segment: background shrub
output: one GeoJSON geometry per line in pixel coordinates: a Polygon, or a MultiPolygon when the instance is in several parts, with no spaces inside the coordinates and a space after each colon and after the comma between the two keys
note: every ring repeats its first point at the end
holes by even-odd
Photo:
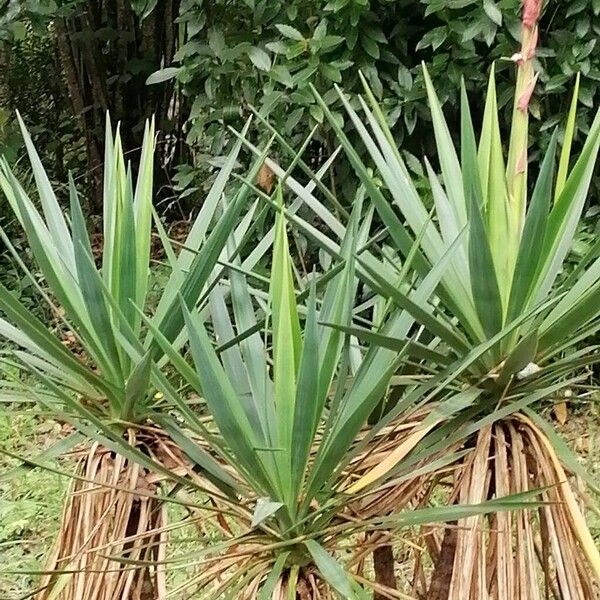
{"type": "MultiPolygon", "coordinates": [[[[221,154],[230,140],[226,125],[240,126],[253,104],[288,138],[301,141],[313,125],[319,124],[318,139],[327,151],[331,144],[328,129],[309,89],[312,83],[324,96],[341,121],[343,117],[333,85],[338,84],[352,96],[362,91],[357,73],[360,68],[379,100],[383,102],[394,131],[415,171],[420,167],[411,157],[433,153],[432,135],[420,63],[426,61],[452,124],[458,119],[458,95],[462,76],[475,101],[475,112],[480,107],[490,66],[496,60],[500,105],[507,111],[512,110],[513,64],[509,59],[519,49],[519,0],[393,0],[332,0],[327,3],[303,0],[283,2],[279,0],[189,0],[181,3],[179,21],[185,25],[185,39],[175,56],[176,69],[161,72],[165,78],[176,74],[190,105],[186,135],[187,142],[194,148],[197,167],[206,157],[221,154]]],[[[596,45],[600,29],[600,0],[576,0],[568,3],[548,2],[540,25],[541,45],[538,54],[539,83],[531,105],[533,139],[536,147],[544,147],[551,131],[567,107],[576,72],[582,72],[581,103],[591,109],[597,96],[600,74],[600,51],[596,45]]],[[[586,133],[592,117],[592,111],[580,110],[579,129],[586,133]]],[[[192,183],[189,169],[185,167],[182,188],[192,183]]]]}
{"type": "MultiPolygon", "coordinates": [[[[435,154],[420,65],[425,60],[442,99],[450,125],[456,122],[460,80],[464,76],[477,118],[490,65],[496,61],[500,105],[507,111],[511,110],[514,69],[509,57],[519,49],[519,0],[332,0],[326,3],[315,0],[145,0],[88,2],[81,0],[0,1],[0,66],[9,66],[0,73],[0,116],[21,107],[33,132],[52,155],[46,163],[60,174],[69,167],[88,178],[91,212],[99,211],[98,182],[94,180],[102,154],[103,115],[106,110],[126,123],[126,148],[135,149],[144,117],[158,111],[160,128],[164,135],[159,167],[178,165],[172,181],[164,176],[163,206],[179,206],[184,214],[195,207],[197,188],[206,185],[207,175],[233,140],[227,126],[240,127],[254,105],[285,136],[297,145],[318,124],[312,151],[315,162],[331,150],[332,138],[310,91],[311,83],[323,94],[340,120],[344,118],[332,86],[339,83],[352,98],[362,90],[357,71],[361,70],[384,107],[411,168],[419,174],[420,164],[414,157],[435,154]],[[58,44],[58,31],[66,39],[77,68],[75,72],[58,44]],[[29,106],[23,98],[41,98],[40,110],[29,106]],[[77,156],[60,154],[65,146],[80,148],[77,156]]],[[[541,44],[538,53],[539,82],[532,103],[532,154],[547,143],[548,136],[566,110],[576,71],[583,74],[580,95],[582,106],[591,108],[597,100],[600,77],[600,50],[596,44],[600,29],[600,0],[546,1],[540,26],[541,44]]],[[[0,118],[0,144],[5,150],[15,151],[10,120],[0,118]]],[[[579,111],[579,131],[587,132],[593,111],[579,111]]],[[[338,180],[343,182],[343,163],[338,161],[338,180]]]]}

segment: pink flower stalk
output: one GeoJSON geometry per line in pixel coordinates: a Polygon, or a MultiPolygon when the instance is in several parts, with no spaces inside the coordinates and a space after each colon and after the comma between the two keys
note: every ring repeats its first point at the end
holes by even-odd
{"type": "Polygon", "coordinates": [[[534,60],[538,43],[538,21],[540,17],[542,6],[542,0],[522,0],[522,40],[520,52],[514,55],[512,59],[517,66],[517,77],[507,169],[509,193],[513,203],[513,212],[515,216],[516,229],[521,232],[524,222],[527,199],[527,163],[528,141],[528,115],[530,102],[535,88],[537,77],[534,71],[534,60]]]}
{"type": "Polygon", "coordinates": [[[531,29],[535,26],[539,18],[541,10],[542,0],[523,0],[523,25],[531,29]]]}
{"type": "Polygon", "coordinates": [[[518,98],[517,104],[518,108],[522,113],[527,111],[537,80],[537,73],[533,78],[528,84],[526,89],[523,92],[518,98]]]}

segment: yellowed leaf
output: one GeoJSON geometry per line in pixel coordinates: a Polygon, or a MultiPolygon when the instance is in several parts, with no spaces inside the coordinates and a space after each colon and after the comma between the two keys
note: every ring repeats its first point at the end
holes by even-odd
{"type": "Polygon", "coordinates": [[[356,493],[385,475],[397,465],[441,420],[437,420],[430,424],[419,428],[414,432],[393,451],[375,467],[368,472],[346,490],[346,493],[352,494],[356,493]]]}

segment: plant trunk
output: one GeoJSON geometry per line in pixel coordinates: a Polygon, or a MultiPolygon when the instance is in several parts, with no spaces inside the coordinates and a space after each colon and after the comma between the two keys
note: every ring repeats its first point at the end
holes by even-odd
{"type": "Polygon", "coordinates": [[[95,443],[78,464],[75,477],[65,503],[59,535],[45,569],[50,572],[64,570],[73,571],[72,575],[65,577],[57,573],[45,575],[42,579],[35,598],[39,600],[71,600],[77,598],[88,600],[153,600],[166,594],[164,569],[157,565],[153,567],[151,563],[162,559],[165,539],[163,529],[166,523],[166,509],[156,497],[158,486],[143,468],[95,443]],[[119,562],[120,559],[150,563],[138,568],[119,562]]]}
{"type": "Polygon", "coordinates": [[[455,526],[457,522],[453,522],[446,528],[440,552],[435,567],[427,597],[430,600],[448,600],[455,556],[456,548],[457,534],[455,526]]]}
{"type": "MultiPolygon", "coordinates": [[[[392,545],[383,545],[376,548],[373,552],[373,560],[375,575],[375,579],[376,583],[391,590],[396,590],[397,588],[394,566],[395,562],[393,549],[392,545]]],[[[386,600],[386,596],[375,591],[374,600],[386,600]]]]}
{"type": "Polygon", "coordinates": [[[529,501],[540,500],[544,504],[514,511],[499,511],[491,517],[480,515],[460,519],[454,529],[446,531],[429,590],[427,600],[478,600],[485,597],[521,600],[544,600],[552,590],[555,597],[583,600],[600,597],[600,556],[585,520],[578,493],[571,485],[561,461],[546,433],[526,415],[516,413],[479,431],[473,447],[464,459],[461,476],[456,479],[450,495],[450,502],[473,505],[515,494],[537,492],[529,501]]]}

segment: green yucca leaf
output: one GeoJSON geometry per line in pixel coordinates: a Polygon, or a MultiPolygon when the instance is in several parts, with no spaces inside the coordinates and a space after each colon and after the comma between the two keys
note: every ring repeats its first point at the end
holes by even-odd
{"type": "Polygon", "coordinates": [[[342,598],[356,600],[361,597],[357,592],[355,584],[353,583],[348,574],[336,560],[315,540],[307,540],[304,544],[310,553],[316,565],[324,579],[339,593],[342,598]]]}
{"type": "MultiPolygon", "coordinates": [[[[271,439],[265,424],[262,407],[255,402],[247,371],[244,364],[242,354],[238,346],[234,345],[219,353],[224,368],[238,396],[244,404],[246,413],[254,430],[262,432],[262,440],[271,439]]],[[[209,307],[212,318],[212,323],[216,338],[220,344],[226,343],[233,339],[235,333],[231,321],[223,292],[223,285],[217,285],[211,292],[209,299],[209,307]]]]}
{"type": "MultiPolygon", "coordinates": [[[[177,259],[178,270],[174,270],[169,279],[162,294],[154,315],[154,319],[157,324],[163,322],[171,309],[178,306],[178,294],[181,289],[181,273],[189,272],[197,255],[197,251],[207,238],[208,231],[215,214],[226,185],[230,178],[241,148],[242,142],[238,142],[232,149],[224,163],[203,203],[202,207],[189,232],[182,249],[177,259]]],[[[245,132],[249,126],[249,121],[244,130],[245,132]]],[[[239,209],[243,207],[243,200],[239,209]]]]}
{"type": "MultiPolygon", "coordinates": [[[[554,346],[564,341],[566,337],[579,330],[580,327],[585,325],[597,317],[600,313],[600,282],[597,278],[595,283],[587,289],[583,291],[577,299],[571,298],[568,299],[577,302],[566,311],[561,305],[560,310],[565,310],[560,316],[550,313],[547,320],[540,326],[540,336],[539,345],[540,349],[545,350],[554,346]]],[[[559,309],[558,305],[555,309],[559,309]]]]}
{"type": "MultiPolygon", "coordinates": [[[[162,474],[172,481],[186,488],[200,489],[202,491],[206,491],[191,480],[178,475],[150,457],[140,449],[128,443],[119,431],[115,431],[111,424],[74,399],[59,386],[29,365],[23,364],[45,385],[46,394],[50,394],[54,401],[58,400],[60,404],[69,408],[71,412],[58,412],[46,396],[37,389],[21,383],[37,401],[41,405],[50,409],[51,413],[59,416],[62,420],[71,424],[83,434],[87,440],[92,439],[103,446],[140,465],[152,472],[162,474]]],[[[62,475],[63,473],[43,464],[34,464],[43,468],[62,475]]],[[[177,501],[166,496],[160,496],[162,500],[175,502],[177,501]]]]}
{"type": "Polygon", "coordinates": [[[340,399],[336,417],[330,428],[326,439],[319,449],[308,483],[308,494],[312,497],[322,494],[325,498],[331,496],[334,491],[326,485],[339,471],[348,456],[348,452],[361,428],[384,396],[392,376],[395,372],[404,357],[404,353],[396,354],[391,362],[378,366],[375,352],[366,356],[354,378],[352,386],[340,399]]]}
{"type": "Polygon", "coordinates": [[[123,421],[136,422],[136,417],[135,410],[143,407],[143,404],[150,391],[150,382],[152,363],[151,357],[148,352],[135,366],[126,382],[125,388],[124,403],[121,413],[123,421]]]}
{"type": "MultiPolygon", "coordinates": [[[[374,183],[369,171],[355,151],[352,144],[346,136],[333,116],[324,100],[313,90],[318,103],[328,118],[335,133],[347,154],[350,161],[370,197],[372,198],[390,235],[399,248],[408,253],[412,245],[411,237],[388,203],[381,191],[374,183]]],[[[416,259],[416,266],[424,272],[428,270],[427,262],[420,253],[416,259]]]]}
{"type": "Polygon", "coordinates": [[[467,222],[468,205],[464,193],[463,175],[450,133],[443,115],[442,109],[427,69],[423,63],[423,70],[436,141],[438,150],[441,169],[446,190],[456,214],[457,220],[462,229],[467,222]]]}
{"type": "Polygon", "coordinates": [[[116,202],[115,161],[115,149],[110,118],[107,112],[105,126],[105,146],[103,182],[103,238],[102,271],[103,277],[109,289],[111,288],[113,255],[115,248],[115,240],[116,212],[117,206],[116,202]]]}
{"type": "Polygon", "coordinates": [[[62,366],[83,379],[89,383],[91,387],[98,389],[111,396],[116,392],[109,383],[88,369],[48,330],[44,324],[21,305],[4,285],[0,283],[0,306],[10,320],[16,325],[18,329],[8,329],[7,333],[21,334],[26,337],[22,340],[17,336],[9,338],[35,353],[39,353],[43,357],[49,359],[58,366],[62,366]]]}
{"type": "Polygon", "coordinates": [[[478,163],[486,212],[486,226],[489,233],[489,243],[501,286],[503,290],[503,299],[505,311],[508,300],[507,295],[510,291],[510,281],[514,266],[514,255],[516,251],[513,246],[516,239],[514,222],[511,211],[507,187],[498,116],[498,109],[496,97],[495,68],[493,64],[490,75],[478,152],[478,163]]]}
{"type": "MultiPolygon", "coordinates": [[[[331,210],[318,201],[311,192],[316,187],[321,188],[322,184],[321,180],[335,159],[335,155],[330,157],[317,173],[311,174],[311,181],[306,185],[301,184],[289,175],[298,160],[298,155],[294,152],[294,157],[289,167],[285,170],[271,159],[262,157],[263,162],[280,180],[282,185],[284,185],[297,195],[299,200],[314,210],[339,238],[343,236],[344,227],[338,220],[331,210]]],[[[233,130],[233,132],[247,148],[251,150],[258,158],[264,154],[252,144],[240,133],[233,130]]],[[[244,183],[259,194],[265,196],[254,184],[254,180],[244,179],[244,183]]],[[[299,206],[296,201],[292,210],[296,211],[299,206]]],[[[343,213],[347,213],[346,209],[339,209],[343,213]]],[[[307,139],[302,148],[311,140],[307,139]]],[[[338,202],[332,202],[337,208],[338,202]]],[[[273,134],[275,138],[278,134],[273,134]]],[[[270,232],[271,236],[274,229],[270,232]]]]}
{"type": "Polygon", "coordinates": [[[585,300],[588,295],[594,293],[600,281],[600,259],[596,259],[588,268],[582,271],[579,277],[573,283],[568,286],[564,285],[560,288],[563,294],[562,298],[555,308],[549,313],[542,324],[541,329],[546,332],[549,329],[561,318],[570,312],[576,312],[581,318],[583,322],[592,320],[597,313],[584,311],[579,309],[579,303],[585,300]]]}
{"type": "Polygon", "coordinates": [[[32,140],[19,113],[17,111],[17,117],[21,131],[32,167],[34,176],[37,186],[40,200],[48,226],[49,233],[56,242],[61,257],[63,261],[72,272],[74,263],[74,250],[72,246],[69,242],[70,238],[67,224],[51,186],[50,182],[46,174],[32,140]]]}
{"type": "Polygon", "coordinates": [[[502,302],[498,283],[498,279],[482,216],[475,196],[471,194],[468,206],[468,215],[470,224],[469,235],[469,263],[472,292],[479,319],[482,324],[488,339],[502,329],[503,317],[502,302]]]}
{"type": "MultiPolygon", "coordinates": [[[[309,184],[305,187],[312,191],[316,188],[319,192],[323,194],[328,203],[335,207],[336,213],[346,217],[350,216],[347,208],[342,205],[332,191],[323,181],[323,174],[327,172],[330,166],[338,155],[340,149],[335,149],[321,168],[315,173],[302,158],[303,150],[307,148],[310,142],[320,127],[316,125],[306,137],[300,150],[298,150],[291,146],[288,140],[269,122],[268,118],[260,113],[256,108],[251,106],[250,108],[262,126],[264,126],[269,133],[274,136],[279,146],[287,155],[291,156],[295,163],[310,180],[309,184]]],[[[284,178],[279,170],[280,166],[270,159],[267,164],[280,179],[283,183],[287,184],[298,183],[294,182],[293,178],[284,178]]],[[[247,139],[241,138],[246,146],[252,150],[253,145],[247,139]]],[[[237,132],[232,129],[233,133],[239,136],[237,132]]]]}
{"type": "MultiPolygon", "coordinates": [[[[246,373],[251,396],[257,405],[257,411],[261,419],[261,425],[266,440],[273,444],[277,436],[273,384],[269,375],[266,346],[260,334],[263,324],[258,322],[252,303],[252,299],[245,276],[238,272],[230,271],[229,276],[231,291],[232,306],[238,333],[251,332],[242,339],[234,336],[229,340],[234,348],[238,343],[239,349],[246,373]],[[256,400],[264,395],[264,401],[260,407],[256,400]]],[[[223,343],[218,350],[222,353],[223,343]]]]}
{"type": "Polygon", "coordinates": [[[566,125],[557,176],[554,196],[555,202],[559,198],[564,188],[568,174],[571,151],[572,143],[575,134],[576,126],[576,118],[580,79],[580,73],[577,73],[576,80],[572,97],[571,104],[566,125]]]}
{"type": "MultiPolygon", "coordinates": [[[[136,252],[136,290],[135,301],[137,306],[145,306],[150,272],[150,256],[152,235],[153,197],[153,180],[155,137],[154,119],[149,123],[145,124],[144,134],[133,203],[134,212],[136,252]]],[[[139,323],[134,327],[134,331],[138,331],[139,323]]]]}
{"type": "MultiPolygon", "coordinates": [[[[324,322],[341,325],[347,325],[350,321],[358,282],[356,278],[355,268],[356,264],[355,257],[358,245],[362,243],[367,235],[372,216],[367,215],[363,218],[363,199],[362,195],[356,199],[347,229],[341,245],[339,257],[344,268],[339,275],[332,279],[324,292],[318,317],[320,322],[324,322]],[[360,221],[363,220],[363,229],[359,230],[360,221]]],[[[327,327],[319,327],[319,340],[320,372],[318,397],[320,403],[319,412],[323,410],[326,397],[337,370],[344,341],[342,336],[334,329],[327,327]]]]}
{"type": "MultiPolygon", "coordinates": [[[[488,210],[490,215],[489,228],[497,221],[492,216],[499,217],[504,213],[505,203],[505,184],[504,165],[498,116],[498,110],[496,94],[495,73],[495,64],[492,64],[487,90],[482,124],[478,150],[478,158],[483,197],[489,205],[488,210]]],[[[506,226],[505,217],[499,221],[506,226]]]]}
{"type": "Polygon", "coordinates": [[[494,256],[488,232],[485,227],[484,211],[486,204],[483,199],[478,164],[476,140],[469,106],[463,80],[461,88],[461,163],[463,171],[463,185],[470,225],[468,254],[473,298],[480,320],[488,336],[493,335],[502,328],[510,283],[509,273],[504,272],[506,259],[494,256]]]}
{"type": "MultiPolygon", "coordinates": [[[[258,320],[255,314],[251,325],[247,327],[238,335],[224,343],[217,345],[217,353],[223,352],[237,344],[241,345],[246,340],[252,338],[256,340],[261,340],[260,351],[256,354],[249,355],[244,360],[249,362],[250,356],[258,356],[257,366],[262,363],[263,367],[259,372],[266,373],[264,368],[265,346],[260,336],[255,334],[265,330],[265,319],[258,320]]],[[[345,263],[341,262],[326,272],[326,274],[317,278],[316,284],[317,290],[322,289],[343,270],[345,263]]],[[[309,288],[298,294],[297,299],[299,303],[307,299],[309,288]]],[[[244,282],[240,289],[245,289],[247,298],[252,298],[244,276],[242,280],[244,282]]],[[[238,269],[232,267],[232,274],[241,274],[238,269]]],[[[258,385],[258,389],[262,390],[266,389],[264,384],[258,385]]],[[[233,291],[233,278],[230,277],[230,286],[233,291]]],[[[232,301],[236,295],[232,293],[232,301]]],[[[231,302],[233,306],[235,312],[235,303],[231,302]]],[[[242,329],[239,325],[237,329],[242,329]]],[[[250,308],[251,304],[246,307],[250,308]]],[[[259,380],[262,382],[264,378],[259,380]]]]}
{"type": "MultiPolygon", "coordinates": [[[[295,296],[293,277],[284,217],[280,211],[277,216],[270,294],[273,336],[274,390],[279,426],[279,442],[285,449],[291,449],[291,441],[298,369],[302,352],[302,342],[295,296]]],[[[282,197],[280,188],[278,193],[280,206],[282,197]]]]}
{"type": "Polygon", "coordinates": [[[285,552],[282,552],[277,558],[265,581],[258,594],[257,600],[271,600],[276,585],[283,571],[285,565],[290,553],[289,551],[285,552]]]}
{"type": "MultiPolygon", "coordinates": [[[[93,335],[93,328],[86,310],[82,295],[77,283],[76,271],[69,270],[47,227],[31,201],[25,194],[6,164],[3,176],[0,180],[3,190],[9,199],[13,199],[18,208],[15,212],[19,215],[31,246],[32,250],[41,270],[59,302],[66,310],[72,320],[78,328],[82,337],[86,342],[93,357],[102,367],[107,376],[116,373],[114,366],[109,363],[101,346],[93,335]]],[[[56,210],[60,210],[57,203],[56,210]]],[[[69,235],[68,240],[73,243],[69,235]]]]}
{"type": "Polygon", "coordinates": [[[526,308],[532,291],[536,286],[536,275],[543,256],[540,240],[544,240],[550,207],[557,141],[557,135],[555,131],[541,166],[540,173],[534,189],[525,222],[516,262],[508,310],[508,320],[513,319],[526,308]]]}
{"type": "Polygon", "coordinates": [[[407,355],[417,358],[444,365],[449,363],[450,359],[446,354],[436,351],[416,341],[412,340],[407,341],[375,332],[364,328],[339,325],[332,323],[324,323],[326,326],[343,332],[369,344],[392,350],[398,352],[406,350],[407,355]]]}
{"type": "Polygon", "coordinates": [[[246,475],[263,493],[276,498],[277,490],[271,478],[274,474],[269,475],[265,471],[263,463],[256,448],[265,448],[265,440],[257,437],[257,432],[253,430],[247,415],[239,399],[227,377],[215,353],[200,317],[197,313],[190,313],[184,306],[182,310],[188,333],[192,356],[202,388],[196,391],[202,393],[226,443],[230,446],[246,475]]]}
{"type": "Polygon", "coordinates": [[[525,368],[528,364],[533,363],[538,349],[539,338],[537,329],[533,329],[532,331],[521,338],[514,348],[508,355],[503,364],[498,380],[498,386],[507,385],[512,377],[525,368]]]}
{"type": "MultiPolygon", "coordinates": [[[[375,139],[371,138],[365,126],[342,92],[338,88],[338,94],[369,151],[377,166],[380,170],[396,203],[405,206],[408,214],[407,219],[411,227],[415,233],[425,230],[423,234],[423,246],[428,249],[427,255],[430,261],[436,260],[439,256],[441,245],[440,236],[430,222],[428,211],[418,199],[417,192],[411,184],[406,167],[397,153],[389,149],[387,138],[379,124],[369,111],[365,109],[369,124],[373,128],[375,139]],[[397,170],[389,167],[397,165],[397,170]]],[[[385,223],[391,236],[398,240],[404,239],[404,243],[410,239],[405,237],[403,233],[404,227],[401,222],[392,211],[390,215],[386,215],[385,223]]],[[[378,187],[372,182],[368,185],[363,179],[363,184],[369,193],[374,188],[378,192],[372,197],[377,204],[380,198],[384,204],[388,205],[378,187]]],[[[367,177],[372,180],[369,170],[361,164],[360,170],[365,172],[367,177]]],[[[348,150],[350,146],[347,140],[343,147],[348,150]]],[[[356,160],[361,161],[356,153],[356,160]]],[[[407,252],[412,244],[406,247],[407,252]]]]}
{"type": "MultiPolygon", "coordinates": [[[[464,338],[461,333],[454,330],[409,297],[404,294],[378,273],[378,271],[363,263],[362,265],[376,289],[386,297],[390,298],[396,305],[411,314],[418,321],[426,325],[431,332],[447,343],[452,347],[460,351],[464,351],[469,347],[467,342],[464,338]]],[[[360,257],[357,262],[361,263],[360,257]]]]}
{"type": "Polygon", "coordinates": [[[560,196],[555,203],[548,220],[542,251],[543,261],[540,266],[538,276],[539,282],[534,298],[538,300],[545,296],[550,290],[572,243],[573,237],[585,203],[600,144],[600,111],[595,118],[582,151],[576,163],[567,180],[560,196]]]}
{"type": "Polygon", "coordinates": [[[93,334],[98,341],[98,344],[104,347],[108,362],[117,372],[117,378],[123,377],[121,360],[115,339],[109,312],[93,260],[91,246],[74,183],[71,176],[69,177],[72,237],[76,250],[75,259],[77,278],[83,299],[94,330],[93,334]]]}
{"type": "MultiPolygon", "coordinates": [[[[481,339],[481,328],[471,299],[470,286],[464,284],[468,271],[462,253],[457,253],[452,265],[448,269],[439,293],[452,308],[453,313],[461,316],[462,322],[468,324],[472,335],[477,339],[481,339]],[[447,287],[453,293],[445,293],[447,287]]],[[[408,171],[405,166],[395,158],[396,162],[391,164],[391,168],[386,167],[380,171],[394,197],[395,204],[402,212],[415,235],[419,235],[429,219],[429,215],[415,187],[407,176],[403,180],[402,187],[397,186],[400,175],[408,171]],[[397,170],[398,176],[392,176],[397,170]]],[[[423,238],[422,248],[430,263],[435,265],[445,252],[450,241],[444,243],[433,226],[428,226],[423,238]]],[[[378,129],[390,131],[384,119],[377,122],[365,108],[368,119],[381,145],[388,146],[391,134],[377,133],[378,129]]],[[[389,228],[392,222],[402,223],[382,196],[382,203],[375,201],[376,207],[382,219],[389,228]]],[[[465,227],[461,208],[457,209],[449,200],[446,205],[454,223],[454,229],[460,233],[465,227]]],[[[369,135],[363,126],[359,126],[360,120],[351,107],[346,103],[346,109],[351,116],[367,148],[373,147],[369,135]]],[[[405,255],[410,252],[412,241],[408,237],[408,243],[397,244],[397,248],[405,255]]],[[[425,265],[423,269],[417,253],[415,267],[421,276],[425,276],[429,270],[425,265]]],[[[391,159],[399,154],[388,148],[384,153],[391,159]]],[[[439,124],[442,137],[446,139],[443,132],[446,125],[439,124]]],[[[453,163],[452,154],[456,154],[452,148],[448,163],[453,163]]],[[[378,161],[379,154],[373,156],[380,169],[378,161]]],[[[345,150],[350,151],[342,139],[345,150]]],[[[367,169],[363,165],[360,169],[367,169]]],[[[354,149],[350,150],[356,154],[354,149]]]]}
{"type": "MultiPolygon", "coordinates": [[[[112,294],[116,299],[122,313],[130,324],[135,330],[138,317],[133,305],[136,299],[136,285],[138,273],[136,250],[136,237],[137,233],[134,218],[133,193],[130,168],[123,174],[122,189],[120,185],[117,192],[118,212],[116,238],[116,259],[113,264],[113,283],[112,294]]],[[[140,232],[140,236],[145,236],[147,232],[140,232]]]]}
{"type": "Polygon", "coordinates": [[[177,424],[172,418],[164,415],[158,415],[156,421],[170,436],[171,438],[205,476],[230,498],[234,499],[236,495],[242,492],[239,483],[223,468],[221,464],[190,438],[177,424]]]}
{"type": "MultiPolygon", "coordinates": [[[[215,226],[207,237],[202,247],[202,252],[188,257],[189,263],[189,270],[185,279],[179,290],[174,290],[172,285],[168,283],[165,292],[165,303],[159,303],[154,319],[163,334],[169,341],[173,342],[182,330],[184,323],[181,307],[176,294],[179,293],[188,309],[193,308],[209,279],[231,232],[234,228],[238,218],[247,202],[250,192],[249,188],[242,186],[215,226]]],[[[250,171],[249,179],[254,180],[264,160],[264,155],[262,160],[256,160],[250,171]]],[[[197,233],[192,229],[195,238],[197,233]]],[[[181,264],[182,271],[185,266],[181,264]]]]}
{"type": "Polygon", "coordinates": [[[320,366],[319,341],[317,319],[316,296],[316,288],[313,280],[308,301],[306,322],[304,328],[304,337],[295,393],[290,444],[291,478],[291,489],[297,491],[301,488],[310,452],[321,414],[323,395],[320,391],[320,366]]]}
{"type": "Polygon", "coordinates": [[[488,338],[496,334],[502,327],[502,301],[498,284],[498,278],[480,210],[474,197],[470,197],[469,206],[469,219],[470,223],[469,236],[469,267],[471,275],[471,288],[479,319],[488,338]]]}

